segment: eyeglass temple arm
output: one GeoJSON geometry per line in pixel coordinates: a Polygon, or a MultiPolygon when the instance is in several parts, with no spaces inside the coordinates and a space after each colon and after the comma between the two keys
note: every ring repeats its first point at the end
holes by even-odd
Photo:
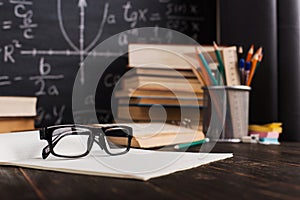
{"type": "MultiPolygon", "coordinates": [[[[50,155],[50,148],[49,143],[47,146],[43,148],[42,153],[42,158],[45,159],[50,155]]],[[[39,130],[40,135],[40,139],[43,140],[47,140],[47,137],[46,130],[47,129],[43,128],[39,130]]]]}
{"type": "MultiPolygon", "coordinates": [[[[49,156],[51,152],[50,150],[50,146],[49,144],[43,148],[42,153],[42,158],[45,159],[49,156]]],[[[52,143],[52,148],[54,148],[59,141],[59,140],[65,136],[66,136],[66,134],[64,135],[60,136],[62,137],[55,138],[55,139],[52,143]]]]}
{"type": "MultiPolygon", "coordinates": [[[[94,137],[93,136],[93,141],[98,144],[98,145],[101,149],[102,150],[105,148],[103,146],[105,145],[103,141],[105,139],[101,138],[102,139],[98,138],[100,139],[98,141],[95,136],[96,134],[97,133],[93,133],[94,137]]],[[[100,138],[102,136],[99,135],[100,138]]]]}
{"type": "Polygon", "coordinates": [[[42,153],[42,158],[45,159],[50,155],[50,147],[48,144],[47,146],[43,148],[42,153]]]}

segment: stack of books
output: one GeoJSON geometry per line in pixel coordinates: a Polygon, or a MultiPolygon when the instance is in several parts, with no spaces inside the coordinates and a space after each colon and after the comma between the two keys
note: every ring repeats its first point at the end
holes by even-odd
{"type": "Polygon", "coordinates": [[[0,96],[0,133],[5,133],[10,132],[21,131],[34,130],[35,126],[34,125],[35,118],[37,113],[36,112],[36,108],[37,98],[35,97],[26,97],[4,96],[0,96]]]}
{"type": "MultiPolygon", "coordinates": [[[[134,75],[137,77],[130,77],[123,80],[123,84],[124,86],[122,90],[116,92],[115,96],[118,98],[118,118],[121,119],[137,121],[144,121],[144,122],[152,120],[156,121],[160,121],[165,119],[169,122],[179,122],[184,118],[191,119],[195,118],[195,114],[201,110],[203,103],[203,93],[201,90],[201,84],[195,79],[191,79],[194,83],[195,94],[185,88],[185,82],[180,83],[180,77],[176,77],[162,76],[158,78],[145,75],[134,75]],[[162,112],[162,107],[166,110],[166,115],[161,114],[162,112]],[[146,79],[151,78],[151,83],[146,79]],[[136,80],[131,82],[131,79],[135,79],[136,80]],[[127,112],[128,108],[130,112],[127,112]]],[[[156,70],[157,75],[164,70],[156,70]]]]}
{"type": "Polygon", "coordinates": [[[278,123],[273,123],[262,125],[249,125],[249,135],[252,136],[257,135],[259,139],[259,143],[264,144],[279,144],[278,137],[279,139],[279,136],[282,132],[282,123],[276,122],[278,123]]]}
{"type": "Polygon", "coordinates": [[[204,83],[202,78],[195,72],[195,68],[191,65],[197,65],[197,59],[195,51],[195,46],[189,45],[167,45],[129,44],[129,64],[128,71],[121,79],[121,89],[114,93],[118,101],[118,112],[117,114],[118,120],[139,122],[158,121],[158,122],[165,121],[177,124],[185,120],[189,121],[191,126],[201,126],[202,122],[203,90],[204,83]]]}

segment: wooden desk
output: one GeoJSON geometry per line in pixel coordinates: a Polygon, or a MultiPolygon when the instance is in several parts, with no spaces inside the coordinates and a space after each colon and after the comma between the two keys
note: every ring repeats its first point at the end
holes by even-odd
{"type": "MultiPolygon", "coordinates": [[[[284,143],[279,146],[268,146],[252,144],[217,144],[213,151],[216,152],[233,152],[235,157],[225,160],[216,162],[190,170],[176,173],[168,176],[152,179],[146,182],[113,178],[89,176],[53,172],[13,167],[0,167],[0,200],[11,199],[181,199],[252,199],[298,199],[300,196],[300,143],[284,143]]],[[[197,147],[189,149],[192,151],[197,151],[197,147]]]]}

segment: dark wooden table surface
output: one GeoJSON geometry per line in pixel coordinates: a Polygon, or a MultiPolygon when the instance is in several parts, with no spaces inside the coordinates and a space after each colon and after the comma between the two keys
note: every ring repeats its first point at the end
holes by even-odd
{"type": "MultiPolygon", "coordinates": [[[[15,167],[0,166],[0,200],[13,199],[181,199],[249,199],[253,200],[262,199],[300,199],[300,143],[283,143],[279,146],[269,146],[254,144],[228,144],[222,143],[215,146],[212,152],[234,152],[234,157],[226,160],[215,162],[190,170],[179,172],[163,177],[152,179],[146,182],[133,180],[103,177],[69,174],[15,167]]],[[[192,147],[190,151],[197,151],[197,147],[192,147]]]]}

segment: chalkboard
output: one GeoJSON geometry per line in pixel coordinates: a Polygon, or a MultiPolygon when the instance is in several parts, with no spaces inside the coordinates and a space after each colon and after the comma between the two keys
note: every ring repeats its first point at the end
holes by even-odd
{"type": "MultiPolygon", "coordinates": [[[[202,44],[210,44],[216,37],[216,2],[211,0],[116,0],[110,1],[88,0],[45,0],[41,1],[35,0],[0,0],[0,95],[21,96],[38,96],[38,117],[36,121],[36,127],[54,124],[73,123],[72,102],[72,90],[74,81],[79,68],[86,56],[91,53],[96,57],[103,59],[110,57],[116,58],[111,67],[101,79],[101,92],[97,109],[100,123],[111,122],[110,94],[115,84],[124,71],[127,63],[126,53],[129,42],[133,42],[129,37],[134,36],[135,42],[172,43],[172,34],[161,37],[155,30],[151,39],[140,38],[135,28],[142,27],[163,27],[181,32],[186,34],[202,44]],[[94,47],[111,36],[120,33],[117,43],[117,51],[109,49],[103,52],[93,52],[94,47]]],[[[83,99],[87,104],[95,104],[94,99],[86,95],[83,99]]],[[[86,110],[77,110],[75,116],[85,115],[86,110]]],[[[88,78],[84,76],[84,71],[82,71],[81,81],[84,85],[88,78]]]]}

